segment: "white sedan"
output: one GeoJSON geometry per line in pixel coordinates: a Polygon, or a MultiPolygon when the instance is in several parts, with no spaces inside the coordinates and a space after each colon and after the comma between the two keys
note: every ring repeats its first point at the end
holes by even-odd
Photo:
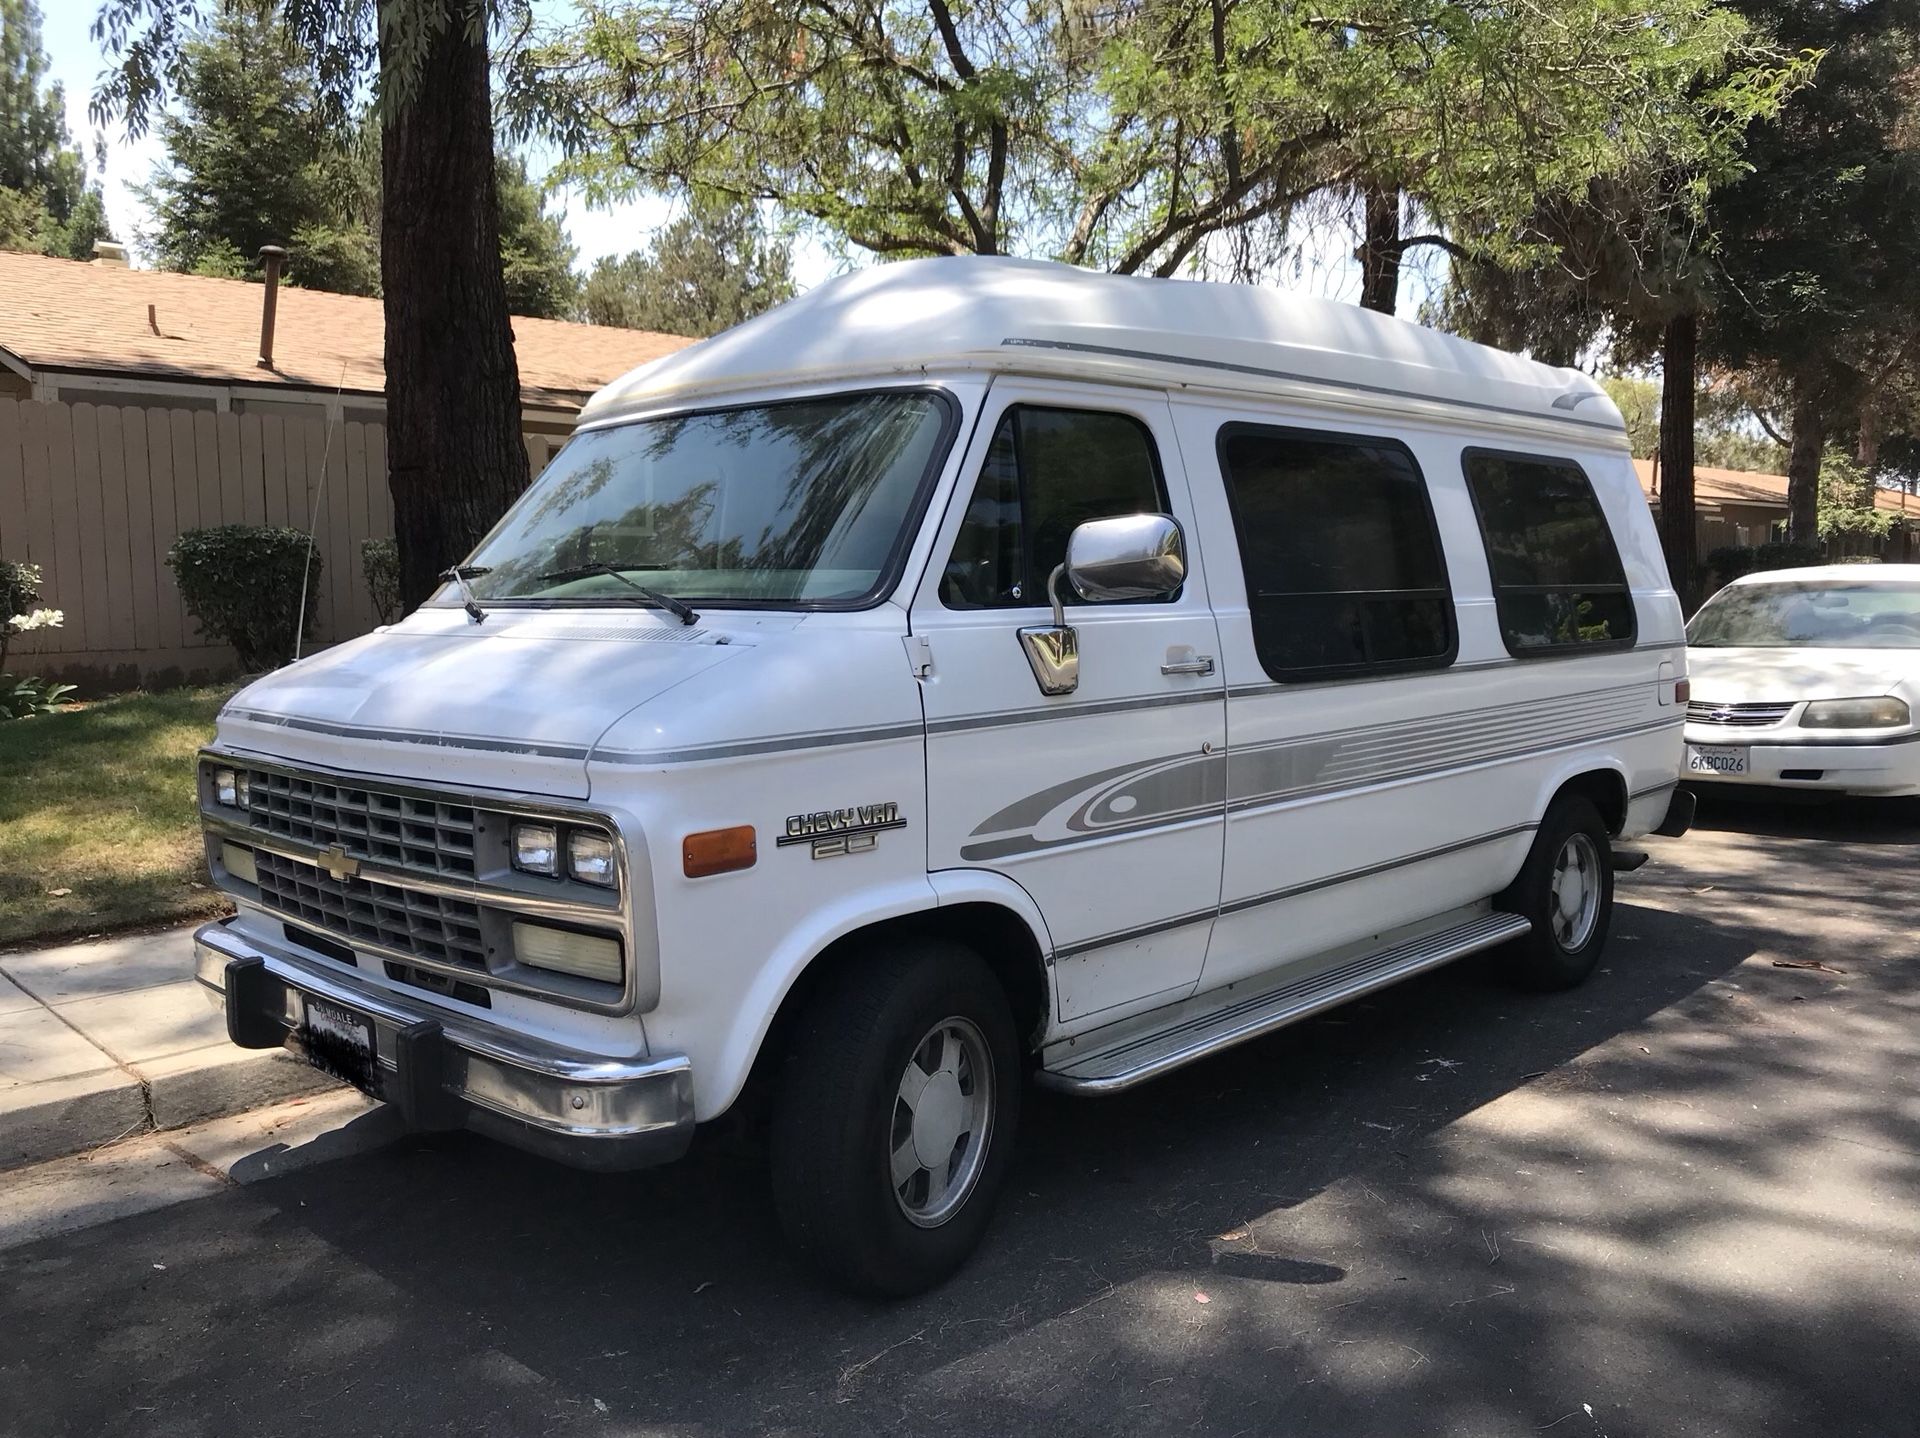
{"type": "Polygon", "coordinates": [[[1749,576],[1725,587],[1694,616],[1688,627],[1691,694],[1685,731],[1687,778],[1691,781],[1760,785],[1871,795],[1920,795],[1920,731],[1914,709],[1920,702],[1920,565],[1844,566],[1777,571],[1749,576]]]}

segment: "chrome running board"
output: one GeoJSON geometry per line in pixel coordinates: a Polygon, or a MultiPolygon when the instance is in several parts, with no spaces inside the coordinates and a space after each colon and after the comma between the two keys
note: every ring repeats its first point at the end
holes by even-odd
{"type": "MultiPolygon", "coordinates": [[[[1142,1032],[1137,1019],[1113,1026],[1127,1031],[1100,1047],[1098,1030],[1050,1058],[1038,1078],[1048,1088],[1084,1094],[1115,1093],[1425,970],[1528,934],[1531,921],[1510,913],[1485,912],[1467,921],[1360,956],[1309,976],[1241,998],[1233,994],[1242,984],[1196,1000],[1230,1000],[1174,1023],[1142,1032]]],[[[1195,999],[1176,1007],[1189,1013],[1195,999]]]]}

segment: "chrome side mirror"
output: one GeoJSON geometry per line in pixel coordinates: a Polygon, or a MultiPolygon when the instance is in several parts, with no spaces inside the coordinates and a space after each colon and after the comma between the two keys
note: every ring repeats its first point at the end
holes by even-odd
{"type": "Polygon", "coordinates": [[[1158,514],[1137,515],[1092,521],[1078,526],[1070,536],[1065,567],[1069,580],[1080,597],[1095,602],[1155,597],[1170,594],[1181,588],[1186,576],[1183,542],[1178,525],[1169,517],[1158,514]]]}
{"type": "Polygon", "coordinates": [[[1070,694],[1077,688],[1079,662],[1076,631],[1066,623],[1059,586],[1064,576],[1082,598],[1094,603],[1172,594],[1186,581],[1183,541],[1177,523],[1163,514],[1139,514],[1084,522],[1070,535],[1066,561],[1055,568],[1048,580],[1048,593],[1053,605],[1053,625],[1020,629],[1019,637],[1041,692],[1049,697],[1070,694]]]}

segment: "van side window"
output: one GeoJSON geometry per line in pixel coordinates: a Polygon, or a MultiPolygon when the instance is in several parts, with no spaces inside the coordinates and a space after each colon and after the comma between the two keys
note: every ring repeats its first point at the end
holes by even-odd
{"type": "MultiPolygon", "coordinates": [[[[1063,559],[1072,530],[1087,520],[1144,513],[1166,513],[1168,508],[1157,452],[1148,429],[1135,418],[1116,413],[1016,405],[1000,421],[941,582],[941,601],[953,610],[1047,605],[1047,579],[1063,559]]],[[[1064,581],[1060,592],[1068,605],[1081,602],[1064,581]]]]}
{"type": "Polygon", "coordinates": [[[1245,573],[1255,646],[1267,674],[1280,682],[1442,667],[1451,663],[1457,648],[1452,604],[1442,551],[1421,472],[1408,448],[1392,440],[1232,423],[1221,430],[1217,445],[1245,573]]]}
{"type": "Polygon", "coordinates": [[[1487,551],[1502,634],[1509,652],[1518,657],[1612,645],[1630,645],[1636,636],[1634,604],[1615,542],[1589,478],[1572,460],[1469,450],[1462,460],[1487,551]]]}

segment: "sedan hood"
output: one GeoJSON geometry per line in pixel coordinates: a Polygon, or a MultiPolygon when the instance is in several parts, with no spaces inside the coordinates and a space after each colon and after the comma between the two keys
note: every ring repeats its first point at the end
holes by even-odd
{"type": "Polygon", "coordinates": [[[733,636],[650,613],[494,610],[483,625],[471,625],[459,610],[424,609],[391,628],[345,643],[266,677],[236,695],[222,719],[221,739],[238,747],[359,772],[429,780],[462,778],[485,787],[587,797],[587,756],[596,740],[624,714],[750,647],[733,636]]]}
{"type": "Polygon", "coordinates": [[[1687,656],[1694,700],[1718,703],[1764,703],[1879,696],[1906,689],[1912,676],[1920,669],[1920,651],[1798,648],[1691,648],[1687,656]]]}

